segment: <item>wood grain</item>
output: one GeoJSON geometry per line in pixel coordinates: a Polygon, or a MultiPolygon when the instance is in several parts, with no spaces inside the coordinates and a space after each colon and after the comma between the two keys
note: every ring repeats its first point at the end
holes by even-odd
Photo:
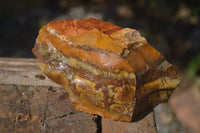
{"type": "Polygon", "coordinates": [[[60,87],[60,85],[56,84],[57,83],[51,81],[39,68],[36,59],[15,58],[0,58],[0,84],[11,84],[24,85],[28,85],[45,86],[60,87]]]}

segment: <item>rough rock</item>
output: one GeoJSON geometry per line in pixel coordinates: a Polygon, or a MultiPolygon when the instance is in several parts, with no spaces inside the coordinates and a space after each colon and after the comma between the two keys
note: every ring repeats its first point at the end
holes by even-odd
{"type": "Polygon", "coordinates": [[[149,114],[142,120],[135,122],[126,122],[114,121],[110,119],[103,117],[102,120],[102,129],[103,133],[156,133],[156,126],[154,120],[154,113],[152,112],[149,114]]]}
{"type": "Polygon", "coordinates": [[[54,132],[58,133],[62,132],[73,133],[77,133],[81,132],[88,133],[95,133],[97,130],[97,125],[95,121],[97,117],[95,116],[80,112],[74,110],[69,99],[68,100],[68,95],[65,90],[61,88],[41,87],[28,86],[16,85],[0,85],[0,132],[18,132],[16,133],[25,132],[37,133],[44,132],[50,132],[48,133],[54,132]]]}
{"type": "Polygon", "coordinates": [[[189,88],[190,89],[184,91],[179,95],[175,97],[174,96],[172,100],[170,100],[170,105],[172,109],[175,113],[178,120],[186,127],[192,130],[196,133],[199,133],[200,131],[200,101],[200,88],[197,86],[196,86],[189,88]]]}

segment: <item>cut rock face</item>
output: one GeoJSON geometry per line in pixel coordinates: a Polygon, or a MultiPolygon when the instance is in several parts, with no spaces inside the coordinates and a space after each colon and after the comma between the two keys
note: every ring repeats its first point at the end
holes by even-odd
{"type": "Polygon", "coordinates": [[[131,121],[138,115],[146,110],[155,107],[158,103],[167,102],[171,94],[180,82],[177,76],[177,73],[175,67],[167,62],[161,54],[149,44],[147,42],[144,37],[142,37],[138,31],[128,28],[122,28],[101,20],[93,19],[86,19],[84,20],[76,20],[54,21],[47,24],[40,30],[33,51],[35,55],[39,60],[39,66],[49,78],[61,85],[67,90],[70,95],[70,98],[75,109],[92,114],[96,114],[102,116],[115,120],[124,121],[131,121]]]}

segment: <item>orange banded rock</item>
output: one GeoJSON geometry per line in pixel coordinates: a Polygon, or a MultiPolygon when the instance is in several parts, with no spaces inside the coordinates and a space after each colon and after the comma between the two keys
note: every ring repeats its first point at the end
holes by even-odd
{"type": "Polygon", "coordinates": [[[33,51],[35,55],[39,60],[39,66],[49,78],[66,88],[71,97],[71,100],[75,109],[92,114],[96,114],[110,118],[114,120],[125,121],[131,121],[138,115],[146,110],[155,107],[158,103],[167,102],[171,94],[179,83],[175,67],[168,63],[158,51],[148,44],[144,37],[142,37],[138,31],[128,28],[122,28],[101,20],[93,19],[86,19],[84,20],[76,20],[54,21],[47,24],[40,30],[33,51]]]}

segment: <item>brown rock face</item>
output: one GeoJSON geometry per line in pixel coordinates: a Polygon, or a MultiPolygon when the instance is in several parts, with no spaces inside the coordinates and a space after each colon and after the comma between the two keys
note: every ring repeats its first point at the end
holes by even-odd
{"type": "Polygon", "coordinates": [[[140,36],[139,32],[133,29],[127,28],[122,28],[100,20],[92,19],[88,19],[84,20],[76,20],[54,21],[47,24],[41,29],[37,38],[33,52],[39,60],[39,65],[49,78],[65,87],[70,94],[71,100],[75,109],[92,114],[96,114],[110,118],[114,120],[127,121],[131,121],[139,114],[153,107],[162,102],[167,102],[172,92],[177,86],[179,82],[175,68],[165,60],[163,56],[156,50],[148,44],[144,37],[140,36]]]}
{"type": "Polygon", "coordinates": [[[4,85],[0,84],[0,127],[0,133],[53,133],[58,133],[62,132],[67,133],[97,133],[97,126],[95,122],[98,117],[77,111],[72,107],[69,97],[65,90],[61,88],[43,86],[43,87],[39,86],[25,85],[7,85],[9,84],[4,85]]]}

